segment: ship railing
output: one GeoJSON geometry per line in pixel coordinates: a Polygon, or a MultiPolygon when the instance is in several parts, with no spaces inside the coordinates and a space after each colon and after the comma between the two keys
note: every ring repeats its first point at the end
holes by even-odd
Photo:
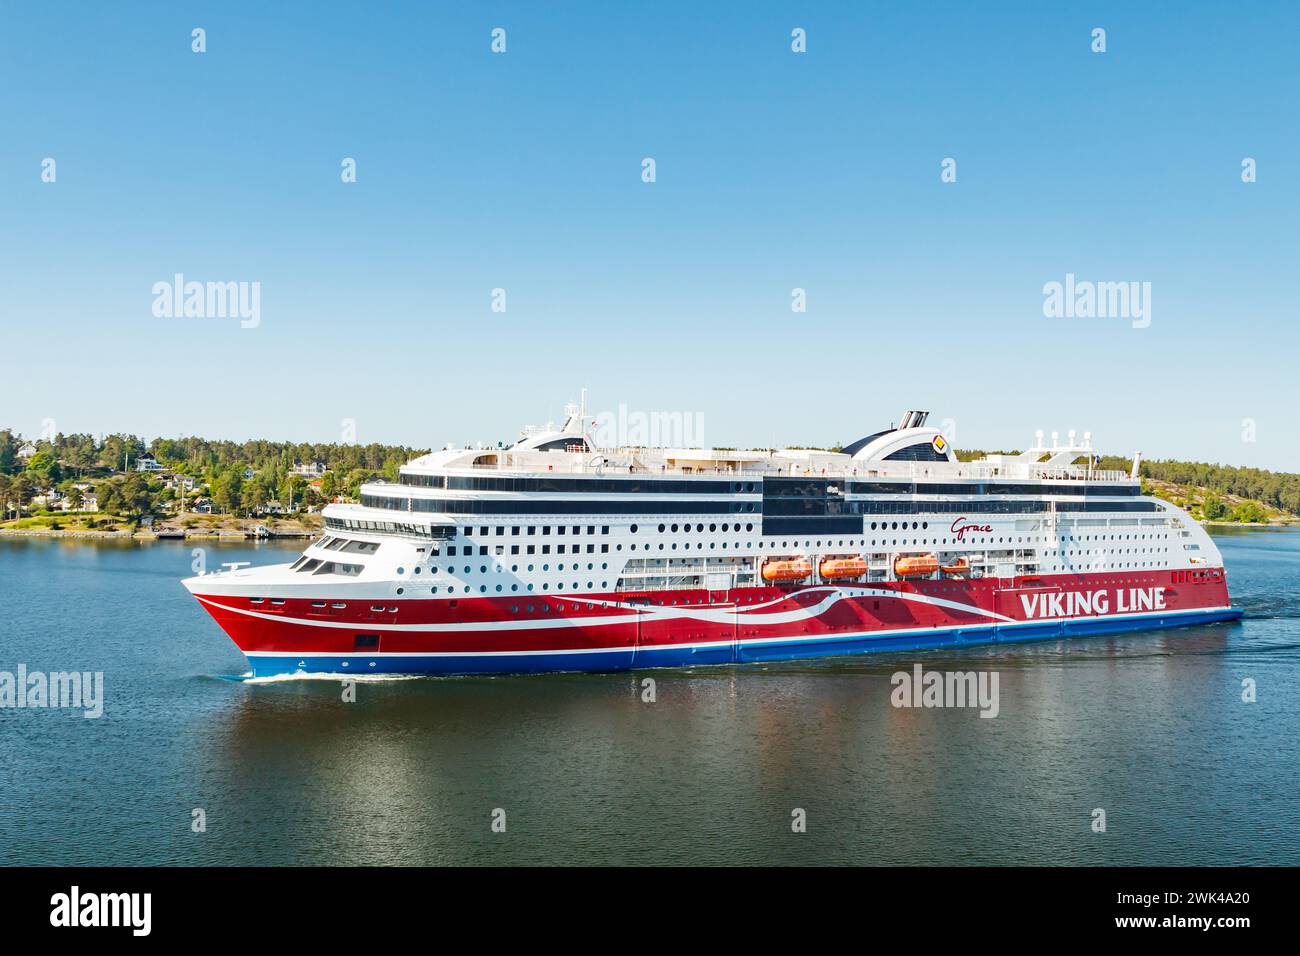
{"type": "Polygon", "coordinates": [[[722,468],[686,470],[668,467],[611,465],[594,456],[566,453],[566,457],[577,459],[546,470],[537,460],[520,460],[504,453],[495,464],[456,465],[451,471],[502,472],[537,474],[587,474],[611,476],[629,475],[642,476],[669,475],[675,477],[708,479],[727,478],[760,480],[765,477],[822,477],[839,479],[874,478],[983,479],[989,478],[1077,481],[1117,482],[1131,479],[1128,472],[1114,469],[1093,469],[1076,465],[1049,468],[1022,462],[997,464],[978,461],[960,463],[955,470],[914,462],[885,463],[875,462],[860,467],[814,468],[803,462],[773,460],[770,467],[758,468],[722,468]]]}

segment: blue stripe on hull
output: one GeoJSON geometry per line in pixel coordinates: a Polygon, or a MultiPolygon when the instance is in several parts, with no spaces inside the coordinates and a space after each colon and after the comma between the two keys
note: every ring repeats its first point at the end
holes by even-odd
{"type": "Polygon", "coordinates": [[[1126,618],[936,628],[890,636],[885,632],[738,643],[733,657],[731,647],[656,647],[604,653],[573,653],[466,655],[396,655],[254,656],[248,659],[255,677],[300,673],[377,674],[512,674],[583,671],[598,672],[708,664],[780,661],[850,654],[1048,640],[1073,635],[1086,635],[1167,628],[1240,619],[1241,610],[1226,608],[1190,614],[1126,618]]]}

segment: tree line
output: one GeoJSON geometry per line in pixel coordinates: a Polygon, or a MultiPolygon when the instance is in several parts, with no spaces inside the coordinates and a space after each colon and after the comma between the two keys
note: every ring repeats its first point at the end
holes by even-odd
{"type": "MultiPolygon", "coordinates": [[[[1141,477],[1186,486],[1204,488],[1217,494],[1251,499],[1293,515],[1300,515],[1300,473],[1274,472],[1262,469],[1166,459],[1144,460],[1139,469],[1141,477]]],[[[1103,456],[1098,468],[1131,470],[1132,460],[1116,456],[1103,456]]]]}
{"type": "Polygon", "coordinates": [[[10,429],[0,429],[0,510],[5,514],[26,509],[34,497],[54,489],[65,493],[75,509],[86,496],[77,483],[92,482],[100,512],[137,516],[159,510],[169,500],[187,494],[182,490],[168,489],[156,475],[134,471],[141,456],[150,455],[172,474],[195,479],[194,497],[204,485],[216,511],[227,514],[248,513],[272,501],[320,504],[338,495],[356,497],[360,484],[381,478],[396,481],[401,464],[427,451],[402,446],[277,442],[257,439],[240,443],[195,437],[155,439],[149,442],[136,435],[116,434],[98,437],[87,434],[72,434],[29,440],[10,429]],[[294,465],[321,461],[326,469],[319,492],[308,486],[308,479],[291,473],[294,465]],[[24,458],[20,451],[30,443],[35,452],[24,458]]]}

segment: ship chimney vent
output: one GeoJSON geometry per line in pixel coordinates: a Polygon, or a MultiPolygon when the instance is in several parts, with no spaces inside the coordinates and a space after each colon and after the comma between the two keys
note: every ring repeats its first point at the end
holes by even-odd
{"type": "Polygon", "coordinates": [[[899,426],[899,430],[915,427],[922,427],[930,414],[926,411],[909,410],[904,413],[899,426]]]}

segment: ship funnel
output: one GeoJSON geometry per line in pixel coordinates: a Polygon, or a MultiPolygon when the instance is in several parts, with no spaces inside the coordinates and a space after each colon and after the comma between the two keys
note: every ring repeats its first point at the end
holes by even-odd
{"type": "Polygon", "coordinates": [[[915,427],[922,427],[930,414],[926,411],[909,410],[904,413],[899,426],[899,430],[915,427]]]}

